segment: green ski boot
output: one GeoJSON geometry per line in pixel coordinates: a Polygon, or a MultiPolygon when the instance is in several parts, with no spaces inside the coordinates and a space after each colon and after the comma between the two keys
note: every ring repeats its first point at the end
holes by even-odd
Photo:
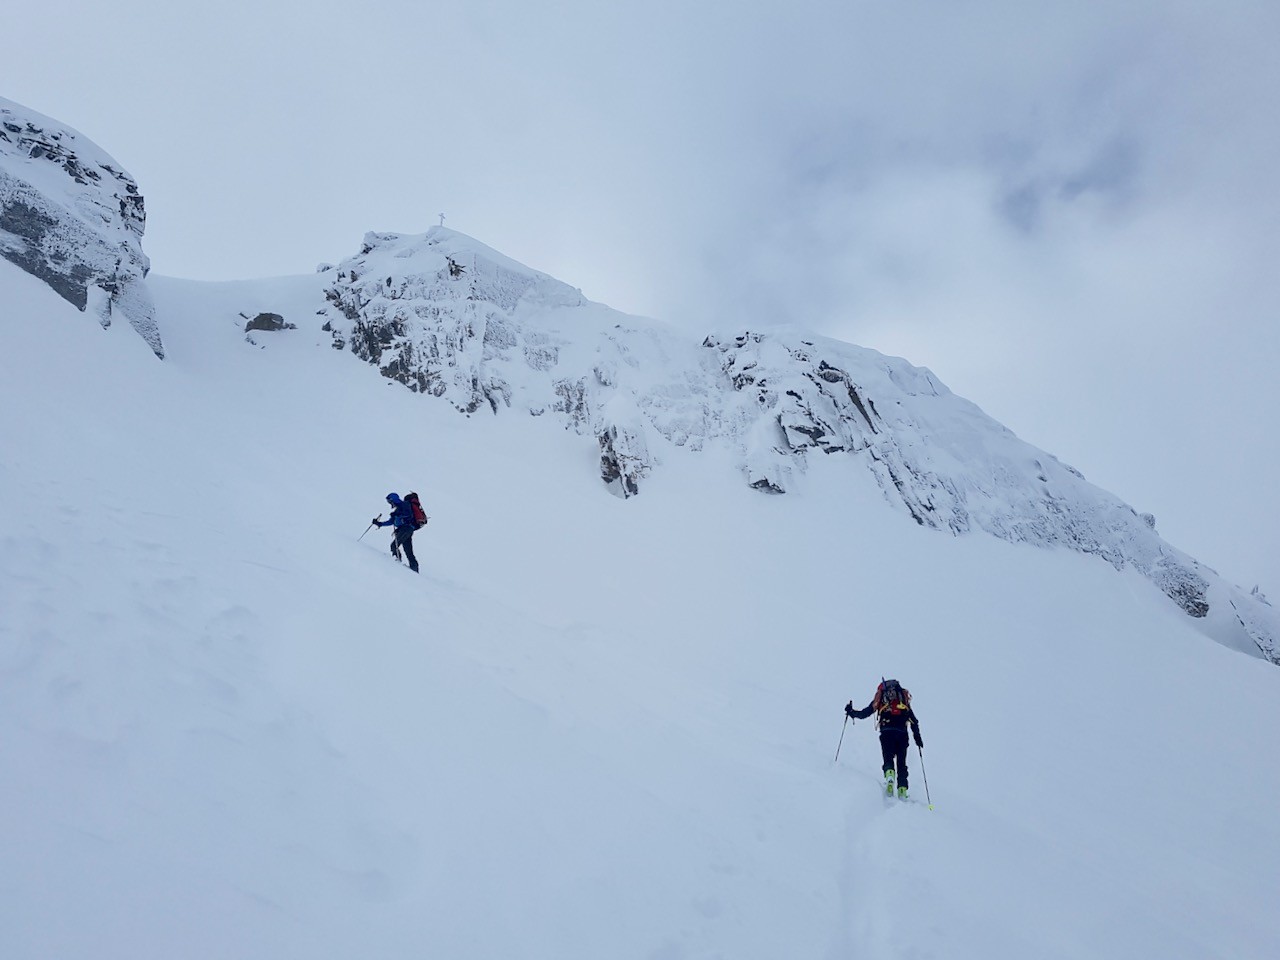
{"type": "Polygon", "coordinates": [[[908,799],[908,791],[907,787],[903,786],[899,786],[897,789],[897,795],[900,800],[905,801],[908,799]]]}
{"type": "Polygon", "coordinates": [[[895,787],[895,771],[891,769],[884,772],[886,795],[891,798],[894,795],[895,787]]]}

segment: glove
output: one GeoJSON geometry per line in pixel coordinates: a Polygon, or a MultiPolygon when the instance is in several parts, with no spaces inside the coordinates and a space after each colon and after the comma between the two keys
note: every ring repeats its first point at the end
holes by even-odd
{"type": "Polygon", "coordinates": [[[922,738],[917,734],[914,739],[917,746],[921,751],[923,749],[923,745],[922,738]]]}
{"type": "Polygon", "coordinates": [[[381,522],[376,518],[374,518],[371,522],[372,524],[376,526],[381,527],[381,522]]]}
{"type": "Polygon", "coordinates": [[[856,719],[852,705],[852,701],[849,701],[846,705],[845,710],[845,714],[851,719],[856,719]]]}

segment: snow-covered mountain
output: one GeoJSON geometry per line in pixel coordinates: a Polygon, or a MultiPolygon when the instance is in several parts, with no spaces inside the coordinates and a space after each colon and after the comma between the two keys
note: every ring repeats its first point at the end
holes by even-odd
{"type": "Polygon", "coordinates": [[[720,444],[731,450],[744,481],[761,492],[782,493],[793,488],[814,458],[849,456],[872,474],[886,498],[920,525],[956,534],[980,531],[1015,542],[1068,547],[1141,572],[1217,640],[1280,663],[1280,618],[1255,594],[1247,594],[1157,536],[1154,518],[1087,482],[1079,472],[1033,447],[947,389],[931,372],[898,359],[789,328],[708,336],[703,341],[585,300],[580,291],[511,260],[468,237],[440,227],[419,236],[369,233],[359,253],[325,272],[324,326],[338,349],[347,349],[412,390],[446,400],[461,412],[552,414],[599,445],[601,477],[626,497],[638,493],[667,450],[720,444]]]}
{"type": "Polygon", "coordinates": [[[144,282],[150,264],[140,245],[145,226],[144,202],[136,183],[120,165],[95,144],[68,127],[0,97],[0,256],[40,279],[80,310],[89,312],[106,328],[117,315],[122,316],[143,338],[159,358],[164,355],[150,294],[144,282]]]}
{"type": "MultiPolygon", "coordinates": [[[[599,445],[601,478],[623,496],[634,496],[670,447],[698,450],[716,443],[733,450],[737,468],[750,486],[773,494],[791,490],[814,456],[852,456],[872,473],[887,499],[924,526],[957,534],[978,530],[1015,542],[1062,546],[1099,556],[1118,569],[1132,565],[1222,643],[1280,662],[1280,617],[1259,597],[1230,584],[1156,535],[1155,520],[1086,482],[1078,472],[1026,443],[949,390],[930,372],[866,349],[813,336],[793,327],[712,335],[698,341],[652,321],[625,315],[586,300],[578,290],[502,255],[469,237],[439,226],[418,237],[370,232],[358,254],[322,271],[327,281],[317,311],[336,348],[349,350],[414,391],[445,400],[463,413],[517,411],[534,415],[552,414],[599,445]]],[[[0,253],[108,326],[114,313],[122,312],[158,356],[164,355],[144,278],[149,265],[140,243],[146,216],[137,186],[115,161],[80,134],[6,100],[0,103],[0,253]]],[[[277,313],[263,312],[248,321],[247,331],[298,328],[277,313]]]]}
{"type": "MultiPolygon", "coordinates": [[[[1277,886],[1280,674],[1257,655],[1275,634],[1271,610],[1160,541],[1148,520],[1014,436],[910,363],[788,329],[687,336],[653,321],[621,315],[452,231],[369,236],[360,255],[310,276],[222,284],[147,278],[165,359],[120,323],[104,329],[37,270],[0,265],[0,873],[0,958],[48,958],[634,957],[643,960],[950,957],[1192,960],[1280,956],[1277,886]],[[912,689],[927,749],[910,757],[914,803],[881,799],[879,750],[869,724],[842,725],[845,701],[864,706],[882,674],[912,689]],[[432,521],[417,537],[421,576],[397,565],[369,520],[389,490],[420,492],[432,521]],[[57,357],[57,378],[32,356],[57,357]]],[[[42,204],[75,208],[58,178],[42,204]]]]}

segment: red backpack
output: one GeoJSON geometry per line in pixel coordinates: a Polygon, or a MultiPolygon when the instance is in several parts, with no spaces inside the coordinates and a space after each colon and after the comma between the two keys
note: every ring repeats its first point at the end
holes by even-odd
{"type": "Polygon", "coordinates": [[[414,492],[409,492],[404,499],[412,508],[414,528],[416,530],[426,525],[429,519],[422,508],[418,495],[414,492]]]}
{"type": "Polygon", "coordinates": [[[878,714],[900,715],[910,709],[910,693],[896,679],[884,680],[878,687],[872,704],[878,714]]]}

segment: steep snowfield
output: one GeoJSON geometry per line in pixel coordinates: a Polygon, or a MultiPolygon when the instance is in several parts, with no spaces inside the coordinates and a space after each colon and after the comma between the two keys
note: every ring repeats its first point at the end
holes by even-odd
{"type": "MultiPolygon", "coordinates": [[[[927,531],[893,509],[870,474],[847,460],[822,459],[787,497],[766,497],[737,482],[716,450],[672,452],[636,499],[611,497],[595,475],[598,446],[548,418],[459,414],[382,378],[310,324],[245,342],[243,314],[272,309],[305,317],[323,277],[235,285],[151,281],[168,357],[162,364],[130,330],[101,328],[30,276],[0,262],[0,957],[27,958],[647,958],[1262,958],[1280,956],[1277,910],[1280,672],[1208,640],[1145,578],[1077,553],[927,531]],[[844,701],[866,704],[880,675],[897,675],[916,695],[934,808],[881,801],[876,740],[868,722],[849,727],[834,765],[844,701]],[[422,576],[394,564],[379,530],[357,540],[388,490],[420,492],[433,520],[417,537],[422,576]]],[[[912,751],[913,797],[925,800],[919,760],[912,751]]]]}

